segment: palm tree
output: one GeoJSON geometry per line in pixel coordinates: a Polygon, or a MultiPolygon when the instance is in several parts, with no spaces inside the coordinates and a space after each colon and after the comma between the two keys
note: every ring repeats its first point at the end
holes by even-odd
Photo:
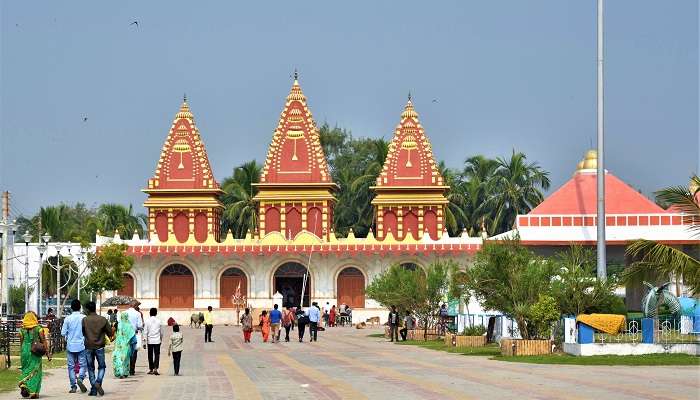
{"type": "Polygon", "coordinates": [[[118,230],[121,237],[129,239],[133,237],[134,233],[138,233],[140,237],[144,237],[145,227],[143,223],[145,218],[141,215],[134,215],[132,205],[127,206],[113,203],[101,204],[97,211],[97,218],[101,233],[107,236],[111,236],[118,230]]]}
{"type": "Polygon", "coordinates": [[[466,198],[463,187],[464,185],[460,175],[445,165],[444,160],[438,164],[438,168],[443,179],[443,184],[450,187],[446,195],[448,203],[444,210],[444,217],[445,225],[451,236],[457,235],[461,230],[467,226],[468,218],[465,210],[468,199],[466,198]]]}
{"type": "Polygon", "coordinates": [[[509,159],[500,157],[496,159],[498,165],[492,182],[489,183],[490,189],[490,197],[486,202],[492,213],[493,219],[492,225],[489,229],[490,234],[511,230],[517,215],[526,213],[543,201],[544,196],[541,190],[547,190],[550,185],[549,173],[543,170],[536,162],[528,163],[525,154],[514,151],[509,159]]]}
{"type": "Polygon", "coordinates": [[[464,227],[467,229],[470,236],[477,236],[481,231],[482,224],[490,227],[494,227],[492,214],[487,201],[491,195],[494,185],[493,183],[498,164],[496,160],[487,158],[481,155],[477,155],[469,158],[465,161],[465,167],[461,175],[462,182],[459,188],[464,198],[464,210],[465,220],[464,227]]]}
{"type": "MultiPolygon", "coordinates": [[[[695,245],[696,257],[676,248],[649,240],[637,240],[628,246],[627,254],[638,260],[623,272],[623,278],[628,281],[634,281],[641,280],[650,275],[659,275],[676,279],[677,284],[680,277],[695,295],[700,292],[700,260],[697,256],[700,246],[695,245]]],[[[690,189],[680,186],[666,188],[656,193],[658,202],[664,204],[670,204],[672,209],[685,214],[685,219],[691,224],[690,229],[696,235],[700,234],[700,178],[696,175],[691,178],[690,189]]]]}
{"type": "Polygon", "coordinates": [[[248,231],[255,231],[258,225],[258,210],[256,202],[254,198],[258,191],[257,187],[253,184],[259,183],[262,168],[254,159],[235,168],[232,175],[224,180],[222,186],[223,193],[220,198],[225,207],[223,214],[221,230],[222,235],[226,235],[230,228],[235,238],[244,238],[248,231]]]}

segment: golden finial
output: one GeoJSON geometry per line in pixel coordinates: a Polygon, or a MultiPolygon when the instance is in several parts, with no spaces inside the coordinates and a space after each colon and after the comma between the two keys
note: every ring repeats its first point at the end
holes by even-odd
{"type": "Polygon", "coordinates": [[[182,118],[193,119],[193,115],[190,110],[187,100],[186,94],[184,94],[183,97],[183,102],[178,113],[177,112],[176,118],[178,119],[182,118]]]}
{"type": "Polygon", "coordinates": [[[585,155],[583,159],[577,165],[577,172],[588,171],[597,169],[597,150],[588,150],[585,155]]]}
{"type": "Polygon", "coordinates": [[[287,98],[287,101],[294,101],[292,100],[301,101],[305,101],[306,99],[303,93],[302,92],[298,82],[298,72],[296,68],[295,68],[293,76],[294,80],[292,88],[287,98]]]}
{"type": "Polygon", "coordinates": [[[404,119],[410,117],[418,119],[418,115],[414,108],[412,104],[411,95],[410,91],[409,93],[408,97],[408,101],[405,107],[405,109],[401,115],[402,119],[404,119]]]}

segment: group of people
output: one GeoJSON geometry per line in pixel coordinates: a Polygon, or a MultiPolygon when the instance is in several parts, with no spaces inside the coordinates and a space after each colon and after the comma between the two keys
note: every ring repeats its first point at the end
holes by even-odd
{"type": "Polygon", "coordinates": [[[416,327],[416,319],[411,314],[410,310],[406,311],[402,321],[399,313],[396,306],[392,305],[388,318],[389,334],[392,342],[399,340],[398,335],[400,334],[403,341],[406,341],[409,335],[416,327]],[[403,322],[403,328],[399,329],[401,322],[403,322]]]}
{"type": "Polygon", "coordinates": [[[330,306],[330,303],[326,302],[326,304],[322,311],[323,313],[323,320],[326,327],[333,327],[337,325],[337,319],[340,317],[346,317],[350,320],[352,311],[348,305],[343,304],[338,308],[334,305],[330,306]]]}
{"type": "MultiPolygon", "coordinates": [[[[286,307],[281,311],[276,303],[271,311],[263,310],[259,317],[258,324],[262,336],[263,342],[268,342],[272,334],[271,343],[280,342],[281,330],[283,327],[285,331],[285,343],[290,341],[290,331],[297,327],[298,335],[298,341],[303,342],[307,324],[309,327],[309,341],[313,342],[317,341],[319,322],[321,319],[321,311],[317,302],[313,302],[311,306],[305,310],[293,307],[286,307]]],[[[250,343],[253,330],[253,317],[249,308],[246,308],[243,315],[240,319],[245,343],[250,343]]]]}
{"type": "MultiPolygon", "coordinates": [[[[138,302],[134,301],[126,311],[121,313],[114,329],[114,339],[115,345],[113,353],[113,365],[115,377],[122,379],[135,374],[136,364],[139,348],[147,349],[148,365],[148,375],[159,375],[160,357],[161,346],[163,341],[163,327],[157,316],[157,308],[150,308],[148,318],[144,320],[143,316],[138,307],[138,302]]],[[[168,355],[173,357],[174,374],[179,376],[181,357],[184,345],[184,340],[178,324],[173,324],[168,346],[168,355]]]]}
{"type": "MultiPolygon", "coordinates": [[[[72,301],[71,306],[72,313],[65,318],[60,332],[66,339],[66,353],[70,388],[69,393],[77,393],[78,387],[83,394],[88,390],[83,381],[87,372],[90,385],[90,396],[104,395],[102,384],[106,370],[105,357],[105,347],[113,332],[107,319],[96,314],[96,305],[93,301],[85,304],[85,313],[81,313],[82,303],[77,299],[72,301]]],[[[37,315],[32,311],[25,313],[20,331],[21,349],[21,371],[20,380],[18,384],[22,397],[29,398],[37,398],[39,394],[43,377],[42,364],[41,360],[44,355],[51,360],[51,351],[43,329],[39,323],[37,315]]]]}

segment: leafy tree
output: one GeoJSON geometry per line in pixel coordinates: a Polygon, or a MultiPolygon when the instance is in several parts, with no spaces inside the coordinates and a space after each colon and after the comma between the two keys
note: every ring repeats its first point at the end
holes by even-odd
{"type": "Polygon", "coordinates": [[[134,261],[133,257],[126,255],[127,246],[123,244],[109,244],[101,247],[97,253],[89,253],[87,263],[89,274],[85,290],[89,292],[96,293],[101,300],[102,293],[106,290],[117,290],[123,288],[123,274],[132,268],[134,261]]]}
{"type": "Polygon", "coordinates": [[[439,312],[439,305],[447,293],[449,284],[448,280],[449,272],[454,267],[455,263],[450,261],[437,261],[429,265],[424,272],[422,269],[410,270],[398,265],[393,265],[375,278],[365,290],[366,295],[388,308],[395,305],[400,312],[411,311],[422,324],[426,327],[434,326],[439,312]]]}
{"type": "MultiPolygon", "coordinates": [[[[627,254],[637,260],[623,274],[623,279],[629,282],[637,282],[654,275],[660,275],[668,279],[675,279],[679,284],[679,278],[683,279],[684,284],[688,286],[693,294],[700,294],[700,246],[694,245],[685,252],[683,250],[650,240],[637,240],[628,246],[627,254]]],[[[690,228],[692,232],[700,233],[700,178],[696,175],[691,178],[691,188],[680,186],[666,188],[656,193],[658,202],[669,204],[675,211],[686,213],[685,219],[691,224],[690,228]]]]}
{"type": "MultiPolygon", "coordinates": [[[[10,286],[8,295],[9,297],[9,301],[10,313],[16,314],[20,314],[24,313],[25,307],[25,293],[27,289],[26,285],[24,283],[14,286],[10,286]]],[[[29,296],[33,292],[33,288],[31,286],[29,289],[29,296]]]]}
{"type": "Polygon", "coordinates": [[[574,245],[566,251],[559,254],[553,259],[556,269],[556,274],[552,281],[552,294],[557,301],[560,312],[570,315],[576,315],[584,313],[603,312],[610,311],[613,306],[618,303],[614,291],[617,286],[617,280],[613,277],[603,281],[596,279],[596,255],[592,249],[574,245]]]}
{"type": "Polygon", "coordinates": [[[560,311],[557,302],[553,297],[545,294],[540,294],[538,301],[530,307],[528,316],[529,322],[528,329],[531,336],[543,339],[548,339],[550,336],[553,324],[560,318],[560,311]]]}
{"type": "Polygon", "coordinates": [[[518,240],[509,240],[497,243],[487,243],[477,255],[473,266],[469,271],[469,288],[484,309],[497,310],[516,321],[522,337],[528,339],[537,336],[537,331],[533,326],[534,322],[530,319],[531,306],[539,300],[540,295],[549,295],[551,288],[551,281],[555,271],[553,264],[548,260],[535,255],[532,251],[521,245],[518,240]]]}
{"type": "Polygon", "coordinates": [[[226,235],[230,228],[235,238],[244,238],[247,232],[256,230],[258,225],[258,208],[255,200],[253,200],[258,191],[257,187],[253,184],[259,183],[261,174],[262,168],[254,159],[239,166],[234,169],[232,176],[225,178],[223,182],[222,189],[224,192],[220,198],[225,208],[223,213],[221,231],[222,235],[226,235]]]}

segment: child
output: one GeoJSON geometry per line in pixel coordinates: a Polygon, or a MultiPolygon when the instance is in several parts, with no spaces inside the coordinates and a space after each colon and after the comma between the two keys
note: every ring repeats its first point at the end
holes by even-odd
{"type": "Polygon", "coordinates": [[[170,342],[168,350],[168,357],[172,352],[174,370],[175,376],[179,375],[181,355],[183,348],[183,337],[178,324],[174,324],[172,327],[173,331],[172,335],[170,337],[170,342]]]}

